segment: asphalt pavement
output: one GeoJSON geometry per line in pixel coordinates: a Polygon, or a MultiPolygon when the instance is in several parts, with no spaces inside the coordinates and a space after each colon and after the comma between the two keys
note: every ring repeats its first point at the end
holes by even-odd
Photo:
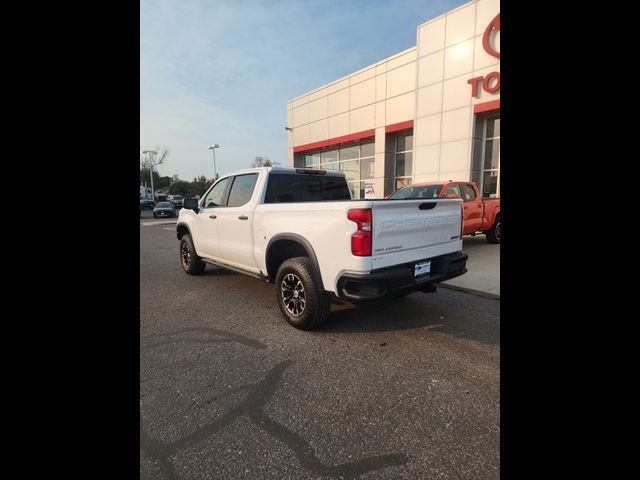
{"type": "Polygon", "coordinates": [[[432,294],[418,293],[366,309],[334,304],[329,322],[310,332],[298,331],[285,322],[276,304],[275,285],[208,265],[203,276],[187,276],[180,267],[175,226],[140,219],[140,379],[141,449],[140,472],[142,479],[349,479],[499,479],[500,452],[499,447],[500,301],[443,288],[432,294]]]}

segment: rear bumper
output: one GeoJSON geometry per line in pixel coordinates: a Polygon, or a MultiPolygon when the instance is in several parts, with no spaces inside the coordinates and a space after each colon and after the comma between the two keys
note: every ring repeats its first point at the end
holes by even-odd
{"type": "Polygon", "coordinates": [[[418,278],[414,278],[414,265],[419,262],[412,262],[397,266],[372,271],[364,274],[348,273],[341,276],[338,281],[338,293],[341,298],[357,301],[364,301],[381,299],[385,297],[409,293],[416,291],[434,292],[438,283],[462,275],[467,271],[466,266],[468,255],[461,252],[457,252],[423,260],[431,260],[431,270],[429,274],[418,278]]]}

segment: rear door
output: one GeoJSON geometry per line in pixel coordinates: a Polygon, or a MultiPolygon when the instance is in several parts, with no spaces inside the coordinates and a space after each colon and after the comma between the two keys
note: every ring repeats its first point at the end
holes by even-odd
{"type": "Polygon", "coordinates": [[[373,201],[373,209],[372,268],[375,269],[429,258],[461,250],[462,244],[460,233],[462,218],[461,199],[434,199],[432,200],[395,200],[373,201]]]}
{"type": "Polygon", "coordinates": [[[460,185],[463,199],[464,219],[464,234],[473,233],[478,231],[482,228],[483,211],[484,209],[482,200],[480,198],[476,198],[476,194],[474,190],[470,185],[464,184],[460,185]]]}

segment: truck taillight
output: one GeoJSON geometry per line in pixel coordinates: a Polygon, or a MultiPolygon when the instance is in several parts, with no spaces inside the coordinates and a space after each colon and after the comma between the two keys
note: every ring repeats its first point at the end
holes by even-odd
{"type": "Polygon", "coordinates": [[[371,256],[372,248],[372,210],[370,209],[350,209],[348,212],[348,219],[356,223],[357,225],[357,231],[351,236],[351,246],[352,254],[356,256],[371,256]]]}
{"type": "Polygon", "coordinates": [[[460,206],[461,210],[461,219],[460,236],[460,240],[462,240],[463,234],[464,213],[464,211],[463,202],[460,206]]]}

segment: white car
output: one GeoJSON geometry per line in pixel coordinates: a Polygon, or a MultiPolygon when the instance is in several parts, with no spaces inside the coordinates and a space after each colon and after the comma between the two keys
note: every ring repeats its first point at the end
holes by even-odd
{"type": "Polygon", "coordinates": [[[175,208],[179,209],[182,208],[183,204],[183,197],[179,195],[169,195],[168,200],[169,201],[173,204],[175,208]]]}

